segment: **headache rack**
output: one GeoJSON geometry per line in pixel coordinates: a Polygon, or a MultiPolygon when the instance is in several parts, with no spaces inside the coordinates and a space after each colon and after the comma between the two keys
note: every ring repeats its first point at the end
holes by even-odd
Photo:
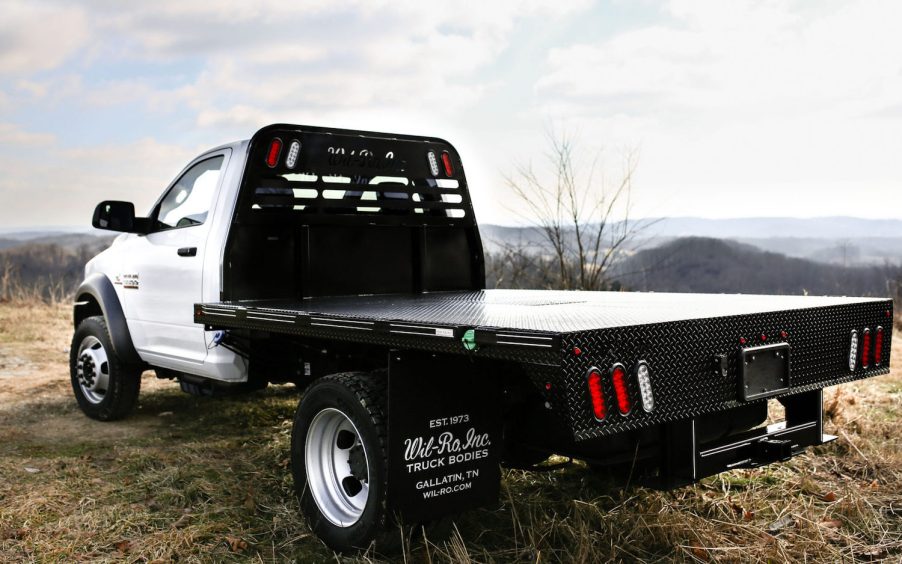
{"type": "Polygon", "coordinates": [[[474,226],[473,212],[461,163],[457,153],[449,143],[434,138],[288,125],[273,125],[260,130],[252,139],[235,222],[239,224],[278,221],[292,218],[299,224],[431,225],[474,226]]]}
{"type": "Polygon", "coordinates": [[[417,293],[427,291],[475,290],[485,288],[482,248],[463,169],[457,151],[447,142],[434,138],[281,124],[264,127],[249,142],[247,163],[241,183],[223,262],[222,300],[273,298],[303,299],[308,297],[368,293],[417,293]]]}

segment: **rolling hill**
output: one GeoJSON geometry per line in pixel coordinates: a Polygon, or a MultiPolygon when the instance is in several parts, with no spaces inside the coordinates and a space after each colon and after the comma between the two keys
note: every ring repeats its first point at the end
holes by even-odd
{"type": "MultiPolygon", "coordinates": [[[[654,248],[685,237],[702,237],[733,240],[751,245],[761,250],[780,253],[788,256],[844,266],[902,264],[902,220],[884,220],[843,217],[811,218],[754,218],[712,219],[686,217],[682,218],[653,218],[642,220],[648,225],[627,250],[654,248]]],[[[516,227],[492,225],[482,225],[480,229],[487,249],[494,252],[506,245],[515,244],[529,245],[542,240],[542,233],[534,227],[516,227]]]]}
{"type": "Polygon", "coordinates": [[[831,295],[886,295],[892,291],[887,281],[899,279],[900,267],[878,266],[843,267],[761,250],[753,246],[727,240],[699,237],[687,237],[678,239],[657,247],[640,251],[622,262],[617,276],[625,286],[633,290],[650,291],[831,295]]]}

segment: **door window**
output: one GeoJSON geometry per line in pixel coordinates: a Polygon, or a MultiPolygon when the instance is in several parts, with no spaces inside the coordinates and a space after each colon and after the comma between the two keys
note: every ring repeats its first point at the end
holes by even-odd
{"type": "Polygon", "coordinates": [[[162,230],[204,224],[208,215],[218,183],[224,160],[224,156],[217,156],[197,163],[184,173],[172,187],[160,203],[156,215],[155,225],[157,230],[162,230]]]}

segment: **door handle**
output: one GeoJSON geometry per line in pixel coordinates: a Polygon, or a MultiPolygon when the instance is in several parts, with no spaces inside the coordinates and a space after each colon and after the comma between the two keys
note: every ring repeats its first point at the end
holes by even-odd
{"type": "Polygon", "coordinates": [[[197,247],[183,247],[178,249],[178,255],[184,257],[191,257],[196,256],[197,252],[197,247]]]}

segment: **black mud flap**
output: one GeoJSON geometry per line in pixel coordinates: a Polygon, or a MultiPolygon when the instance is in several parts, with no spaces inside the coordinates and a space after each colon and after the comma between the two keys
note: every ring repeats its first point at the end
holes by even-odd
{"type": "Polygon", "coordinates": [[[393,352],[389,361],[388,432],[388,508],[408,523],[430,521],[448,515],[497,502],[500,487],[501,421],[501,388],[496,379],[468,359],[426,354],[417,355],[393,352]]]}

